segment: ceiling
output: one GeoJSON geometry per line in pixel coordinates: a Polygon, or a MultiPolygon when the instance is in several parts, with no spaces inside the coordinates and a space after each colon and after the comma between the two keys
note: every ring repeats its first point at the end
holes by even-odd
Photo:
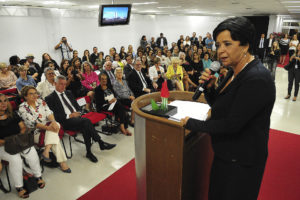
{"type": "Polygon", "coordinates": [[[0,6],[16,6],[27,7],[50,8],[93,11],[98,10],[100,4],[118,4],[132,4],[132,13],[147,14],[164,14],[187,15],[224,15],[228,16],[251,15],[300,15],[300,1],[274,0],[147,0],[94,0],[69,0],[65,1],[61,0],[0,0],[0,6]]]}

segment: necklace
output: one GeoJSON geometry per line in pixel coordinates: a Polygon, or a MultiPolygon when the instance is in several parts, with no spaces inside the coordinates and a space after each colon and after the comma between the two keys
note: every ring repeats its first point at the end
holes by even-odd
{"type": "MultiPolygon", "coordinates": [[[[252,56],[251,55],[249,62],[245,63],[245,64],[242,68],[239,73],[242,71],[243,71],[243,70],[249,63],[250,62],[255,58],[252,56]]],[[[231,81],[235,78],[234,74],[233,73],[231,80],[231,81]]]]}

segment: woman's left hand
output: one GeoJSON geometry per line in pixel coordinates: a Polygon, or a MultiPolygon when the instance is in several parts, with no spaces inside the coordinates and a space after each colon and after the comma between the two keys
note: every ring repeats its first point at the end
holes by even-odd
{"type": "Polygon", "coordinates": [[[182,122],[184,127],[185,126],[190,117],[186,117],[181,119],[181,124],[182,122]]]}

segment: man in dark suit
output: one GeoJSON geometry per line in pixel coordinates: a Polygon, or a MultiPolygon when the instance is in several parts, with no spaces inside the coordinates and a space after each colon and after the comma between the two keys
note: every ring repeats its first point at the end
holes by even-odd
{"type": "Polygon", "coordinates": [[[274,37],[275,36],[271,33],[269,37],[266,42],[266,46],[267,44],[266,49],[266,56],[271,52],[271,48],[274,41],[275,41],[274,37]]]}
{"type": "Polygon", "coordinates": [[[48,95],[45,99],[49,107],[53,112],[56,120],[60,123],[65,130],[80,131],[83,135],[84,140],[86,147],[87,152],[86,157],[93,162],[98,162],[97,158],[92,154],[91,149],[91,139],[99,143],[100,149],[103,150],[107,149],[108,150],[113,148],[117,145],[107,143],[101,140],[101,138],[96,131],[93,125],[89,119],[81,117],[79,112],[80,108],[77,102],[73,96],[71,92],[65,90],[67,82],[65,76],[60,75],[55,78],[55,91],[48,95]]]}
{"type": "Polygon", "coordinates": [[[166,37],[163,36],[163,33],[160,33],[160,37],[157,38],[156,43],[157,47],[161,48],[162,50],[163,48],[163,47],[168,45],[168,43],[166,37]]]}
{"type": "Polygon", "coordinates": [[[262,63],[264,58],[267,45],[267,39],[265,39],[265,35],[266,34],[262,33],[260,38],[257,43],[257,46],[256,44],[257,49],[256,53],[258,57],[261,61],[262,63]]]}
{"type": "Polygon", "coordinates": [[[113,86],[116,80],[116,78],[114,74],[114,72],[112,68],[112,64],[111,61],[106,61],[104,65],[104,68],[103,73],[107,75],[108,79],[107,77],[107,84],[108,88],[112,90],[113,88],[113,86]]]}
{"type": "Polygon", "coordinates": [[[134,69],[130,74],[127,80],[130,88],[134,94],[135,98],[136,98],[144,94],[147,94],[157,89],[158,85],[154,82],[152,84],[152,81],[147,77],[145,77],[141,71],[142,64],[140,58],[137,58],[134,64],[134,69]]]}
{"type": "Polygon", "coordinates": [[[91,54],[89,59],[92,65],[95,65],[95,62],[98,57],[99,57],[98,48],[97,47],[93,47],[93,53],[91,54]]]}
{"type": "Polygon", "coordinates": [[[196,32],[193,32],[192,37],[190,38],[192,46],[193,45],[197,45],[198,41],[198,38],[196,36],[196,32]]]}
{"type": "Polygon", "coordinates": [[[128,78],[130,74],[134,69],[133,65],[132,64],[132,59],[131,55],[127,56],[126,59],[127,63],[124,68],[125,79],[128,80],[128,78]]]}

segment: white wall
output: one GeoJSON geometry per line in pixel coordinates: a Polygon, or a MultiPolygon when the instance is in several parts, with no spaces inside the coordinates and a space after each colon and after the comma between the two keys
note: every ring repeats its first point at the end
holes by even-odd
{"type": "Polygon", "coordinates": [[[0,61],[8,62],[9,57],[16,54],[22,59],[29,53],[33,53],[36,58],[36,62],[40,63],[42,53],[47,52],[59,63],[61,60],[60,51],[55,51],[54,47],[58,42],[62,36],[66,36],[74,49],[79,50],[79,56],[82,56],[84,50],[89,49],[91,53],[93,46],[97,46],[99,50],[108,53],[109,48],[116,47],[118,52],[122,45],[127,49],[128,44],[132,44],[135,50],[139,45],[139,41],[142,35],[146,35],[149,40],[151,36],[158,37],[161,31],[168,38],[169,47],[172,41],[177,42],[179,35],[191,35],[194,30],[199,35],[205,36],[206,32],[212,32],[216,25],[225,19],[225,17],[196,16],[139,15],[133,14],[129,25],[123,26],[98,27],[97,13],[88,13],[88,16],[76,13],[68,13],[57,10],[52,11],[39,9],[32,9],[28,11],[24,10],[18,12],[20,16],[5,16],[0,11],[0,42],[1,46],[0,51],[0,61]]]}

